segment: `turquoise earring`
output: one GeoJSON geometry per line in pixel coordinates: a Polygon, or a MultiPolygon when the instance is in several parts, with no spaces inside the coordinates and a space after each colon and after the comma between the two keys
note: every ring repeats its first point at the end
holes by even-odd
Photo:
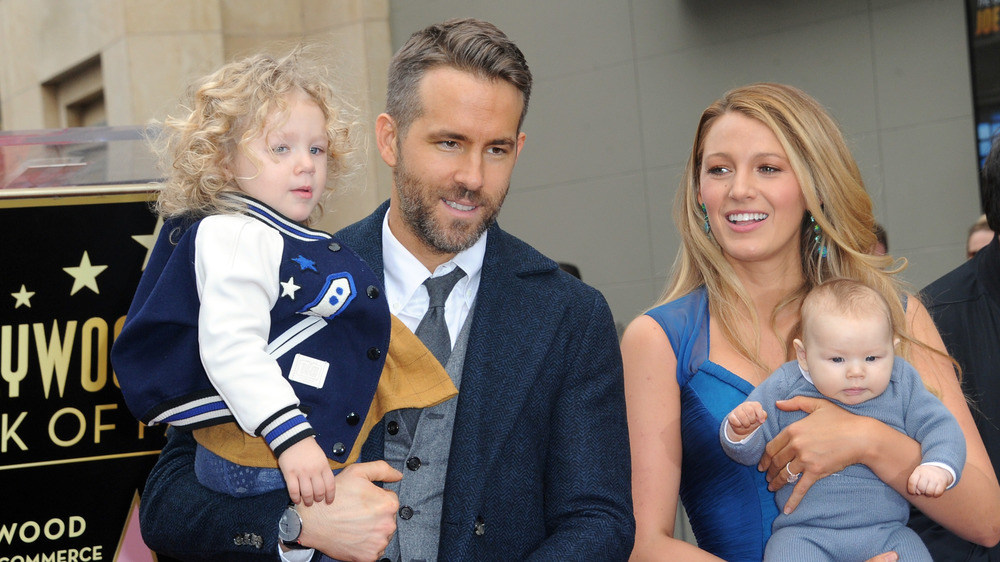
{"type": "Polygon", "coordinates": [[[704,220],[703,228],[705,233],[708,234],[710,233],[711,229],[708,216],[706,207],[704,203],[701,204],[701,209],[703,216],[703,222],[704,220]]]}
{"type": "Polygon", "coordinates": [[[810,212],[809,219],[811,226],[812,224],[813,235],[814,233],[813,240],[816,245],[816,253],[821,258],[826,258],[828,254],[827,246],[822,243],[822,234],[820,226],[816,223],[812,214],[810,212]]]}

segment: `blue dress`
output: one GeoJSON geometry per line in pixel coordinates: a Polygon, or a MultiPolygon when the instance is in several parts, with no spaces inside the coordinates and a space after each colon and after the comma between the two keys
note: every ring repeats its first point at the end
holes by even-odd
{"type": "Polygon", "coordinates": [[[763,559],[764,546],[770,535],[772,523],[778,513],[773,494],[767,490],[765,475],[752,466],[741,465],[727,457],[719,443],[719,426],[730,411],[745,400],[755,386],[720,366],[709,361],[709,310],[706,290],[701,288],[688,295],[650,310],[647,315],[657,321],[668,337],[677,359],[677,379],[681,392],[682,472],[680,486],[680,496],[700,548],[728,561],[759,561],[763,559]]]}

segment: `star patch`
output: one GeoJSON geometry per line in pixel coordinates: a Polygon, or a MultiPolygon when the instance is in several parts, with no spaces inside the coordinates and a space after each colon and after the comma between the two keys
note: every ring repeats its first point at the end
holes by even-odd
{"type": "Polygon", "coordinates": [[[284,282],[279,282],[282,287],[282,292],[281,297],[289,296],[291,300],[295,300],[295,292],[301,288],[300,286],[296,285],[294,281],[294,277],[290,277],[288,281],[284,282]]]}
{"type": "Polygon", "coordinates": [[[303,270],[309,269],[315,272],[319,272],[318,271],[315,266],[315,262],[301,255],[296,258],[293,258],[292,261],[298,263],[302,271],[303,270]]]}

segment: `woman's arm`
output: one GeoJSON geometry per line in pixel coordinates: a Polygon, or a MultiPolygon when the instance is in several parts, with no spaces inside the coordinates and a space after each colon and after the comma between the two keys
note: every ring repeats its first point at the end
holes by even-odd
{"type": "MultiPolygon", "coordinates": [[[[803,473],[785,509],[789,511],[797,505],[812,483],[851,464],[864,463],[880,478],[930,517],[962,538],[986,546],[994,546],[1000,539],[1000,487],[950,362],[942,356],[912,345],[910,361],[918,371],[926,385],[938,393],[943,403],[956,418],[966,438],[967,458],[961,481],[939,498],[910,495],[907,491],[907,478],[921,461],[920,445],[911,438],[874,419],[851,414],[827,401],[801,397],[778,403],[779,408],[787,410],[799,409],[811,413],[806,418],[788,427],[772,440],[761,460],[761,467],[767,470],[772,490],[785,485],[784,466],[791,461],[791,469],[803,473]]],[[[944,350],[942,341],[926,309],[915,299],[910,299],[907,314],[910,332],[916,339],[938,350],[944,350]]]]}
{"type": "Polygon", "coordinates": [[[680,392],[676,377],[676,360],[668,339],[657,323],[649,316],[641,316],[632,322],[624,334],[621,345],[624,365],[625,391],[632,462],[632,490],[636,528],[635,544],[631,557],[632,561],[673,559],[694,560],[719,560],[710,554],[686,542],[673,537],[681,471],[680,392]]]}

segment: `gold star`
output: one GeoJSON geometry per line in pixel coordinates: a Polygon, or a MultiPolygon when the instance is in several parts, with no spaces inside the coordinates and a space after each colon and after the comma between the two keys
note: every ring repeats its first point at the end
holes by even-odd
{"type": "Polygon", "coordinates": [[[99,292],[96,277],[109,266],[103,265],[91,265],[88,254],[85,250],[79,266],[62,268],[66,272],[74,278],[74,283],[70,294],[71,296],[84,287],[89,288],[99,295],[99,292]]]}
{"type": "Polygon", "coordinates": [[[14,307],[15,309],[22,305],[31,308],[30,298],[35,295],[35,292],[31,292],[27,291],[25,285],[21,284],[20,292],[10,294],[17,300],[14,307]]]}
{"type": "Polygon", "coordinates": [[[148,235],[133,235],[131,238],[145,247],[147,250],[141,269],[143,272],[148,264],[148,261],[163,224],[163,220],[161,216],[157,221],[153,233],[148,235]]]}

